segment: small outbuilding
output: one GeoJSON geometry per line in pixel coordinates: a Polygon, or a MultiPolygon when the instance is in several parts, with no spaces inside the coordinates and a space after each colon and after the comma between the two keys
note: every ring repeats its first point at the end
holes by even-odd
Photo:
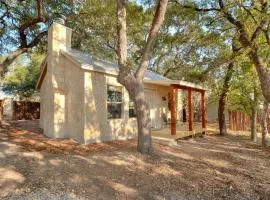
{"type": "MultiPolygon", "coordinates": [[[[72,138],[83,144],[105,141],[109,141],[132,138],[137,136],[137,130],[136,113],[134,104],[130,99],[127,90],[117,81],[118,67],[115,63],[104,60],[71,48],[71,40],[72,30],[65,26],[57,23],[53,23],[48,32],[48,55],[42,65],[42,69],[37,86],[40,90],[41,107],[40,120],[40,125],[46,135],[53,138],[72,138]]],[[[174,136],[177,131],[177,123],[180,119],[182,110],[182,94],[181,90],[187,90],[189,99],[188,104],[188,131],[193,132],[192,97],[192,92],[201,92],[202,118],[202,127],[203,131],[205,127],[205,91],[201,86],[191,83],[169,79],[151,71],[147,71],[144,80],[145,95],[149,104],[151,124],[153,130],[160,130],[169,124],[171,132],[174,136]]]]}

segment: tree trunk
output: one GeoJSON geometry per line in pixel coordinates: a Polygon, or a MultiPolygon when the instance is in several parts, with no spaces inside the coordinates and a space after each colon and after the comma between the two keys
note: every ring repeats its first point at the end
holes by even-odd
{"type": "Polygon", "coordinates": [[[226,123],[225,106],[226,108],[226,98],[229,90],[230,84],[231,79],[233,74],[233,69],[234,65],[233,61],[229,63],[225,78],[221,94],[220,95],[218,111],[218,115],[219,125],[220,135],[224,136],[225,135],[227,134],[226,123]]]}
{"type": "Polygon", "coordinates": [[[144,154],[149,154],[152,150],[150,119],[149,113],[148,104],[145,99],[144,90],[144,85],[143,83],[144,75],[149,65],[149,62],[152,51],[153,46],[159,30],[163,22],[167,6],[168,0],[159,0],[150,30],[148,36],[140,64],[135,74],[133,72],[131,68],[128,64],[127,57],[127,38],[126,15],[126,8],[127,0],[117,0],[117,15],[118,47],[117,49],[118,55],[119,73],[117,77],[118,82],[125,86],[129,93],[129,94],[135,103],[137,115],[138,135],[138,145],[137,147],[138,151],[144,154]]]}
{"type": "MultiPolygon", "coordinates": [[[[263,95],[265,99],[269,102],[270,102],[270,69],[265,66],[264,67],[263,61],[258,54],[258,51],[256,46],[254,46],[251,50],[250,54],[250,58],[253,62],[255,64],[256,70],[258,74],[260,81],[260,83],[263,95]]],[[[265,65],[267,65],[266,63],[265,65]]]]}
{"type": "Polygon", "coordinates": [[[137,119],[138,135],[137,150],[142,153],[145,154],[150,154],[152,151],[152,147],[151,128],[149,106],[146,100],[145,99],[143,84],[139,84],[137,88],[136,87],[135,100],[137,119]]]}
{"type": "Polygon", "coordinates": [[[257,123],[256,119],[257,121],[257,107],[255,106],[254,105],[252,109],[251,124],[251,140],[254,142],[258,141],[257,140],[257,131],[256,129],[257,123]]]}
{"type": "Polygon", "coordinates": [[[262,115],[261,121],[262,135],[262,146],[265,146],[263,147],[267,146],[266,136],[268,133],[268,126],[267,122],[268,116],[268,103],[265,99],[264,104],[262,115]]]}
{"type": "Polygon", "coordinates": [[[2,123],[3,119],[3,111],[4,99],[2,100],[0,100],[0,128],[4,127],[3,126],[2,124],[4,123],[2,123]]]}

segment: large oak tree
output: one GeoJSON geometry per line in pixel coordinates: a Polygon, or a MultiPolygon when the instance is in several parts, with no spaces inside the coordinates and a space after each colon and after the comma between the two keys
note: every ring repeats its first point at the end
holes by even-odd
{"type": "Polygon", "coordinates": [[[151,153],[152,149],[151,132],[150,123],[150,119],[148,111],[148,104],[145,98],[143,81],[145,73],[148,67],[151,56],[152,50],[154,43],[164,19],[165,14],[167,6],[168,0],[159,0],[156,7],[156,11],[149,32],[145,45],[144,50],[137,69],[133,72],[133,67],[129,63],[127,57],[127,49],[128,43],[127,39],[126,12],[127,0],[117,0],[117,27],[118,35],[117,33],[118,41],[118,54],[119,74],[117,78],[120,83],[123,84],[128,91],[135,104],[137,116],[138,132],[138,144],[137,148],[141,153],[146,154],[151,153]]]}

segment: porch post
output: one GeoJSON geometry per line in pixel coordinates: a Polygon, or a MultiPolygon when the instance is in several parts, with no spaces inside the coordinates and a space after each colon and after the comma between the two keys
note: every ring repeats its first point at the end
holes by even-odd
{"type": "Polygon", "coordinates": [[[193,114],[192,99],[192,90],[190,89],[188,89],[188,115],[189,115],[188,117],[189,131],[193,131],[193,114]]]}
{"type": "Polygon", "coordinates": [[[205,97],[205,91],[202,91],[201,94],[201,105],[202,121],[202,133],[205,134],[206,128],[206,112],[205,97]]]}
{"type": "Polygon", "coordinates": [[[170,94],[171,97],[170,102],[171,120],[171,135],[176,135],[176,89],[172,87],[169,89],[171,90],[170,92],[171,96],[170,94]]]}

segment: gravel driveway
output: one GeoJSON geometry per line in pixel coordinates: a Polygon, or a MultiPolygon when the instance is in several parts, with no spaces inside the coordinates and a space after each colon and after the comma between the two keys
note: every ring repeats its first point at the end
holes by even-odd
{"type": "Polygon", "coordinates": [[[264,149],[246,140],[236,137],[230,137],[208,136],[180,142],[177,147],[171,147],[155,144],[153,156],[143,156],[136,152],[136,141],[114,142],[104,144],[88,145],[80,145],[71,140],[54,140],[44,137],[37,126],[37,122],[13,122],[0,131],[0,199],[158,199],[235,199],[239,200],[246,199],[254,200],[259,199],[270,200],[270,149],[264,149]]]}

